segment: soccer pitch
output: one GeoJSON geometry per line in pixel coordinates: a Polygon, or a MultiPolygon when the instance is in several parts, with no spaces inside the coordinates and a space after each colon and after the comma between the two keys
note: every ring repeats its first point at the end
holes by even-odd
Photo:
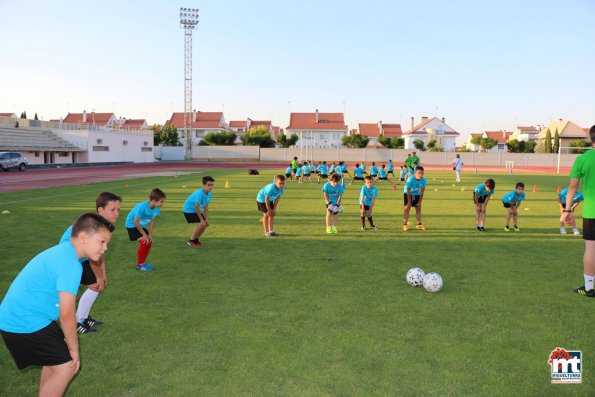
{"type": "MultiPolygon", "coordinates": [[[[105,322],[95,334],[79,335],[82,367],[66,392],[72,396],[234,396],[238,395],[271,396],[397,395],[402,396],[589,396],[595,392],[591,300],[575,295],[571,289],[582,284],[583,238],[559,233],[556,187],[568,185],[568,176],[483,174],[463,173],[463,182],[453,186],[454,173],[426,172],[428,186],[423,203],[425,231],[402,232],[403,184],[392,190],[392,183],[381,183],[373,217],[379,230],[360,231],[358,203],[360,183],[346,187],[337,235],[326,235],[321,185],[288,181],[274,226],[280,237],[264,238],[255,200],[258,189],[273,181],[273,171],[250,177],[245,171],[219,169],[172,177],[159,177],[23,192],[0,194],[0,219],[3,234],[1,246],[0,298],[23,266],[36,254],[56,244],[64,231],[81,212],[93,211],[96,194],[107,189],[123,197],[122,211],[107,253],[109,288],[101,294],[90,315],[105,322]],[[133,205],[146,199],[154,186],[163,189],[168,196],[154,230],[155,241],[148,260],[157,270],[144,274],[135,270],[137,243],[129,242],[123,221],[133,205]],[[180,212],[185,198],[201,186],[200,179],[207,174],[217,179],[209,209],[210,226],[202,237],[203,247],[190,249],[186,244],[192,229],[180,212]],[[548,357],[557,346],[583,351],[583,383],[579,385],[552,385],[548,357]],[[503,232],[505,211],[499,199],[519,181],[526,183],[527,200],[519,207],[519,232],[503,232]],[[487,232],[475,231],[472,189],[489,177],[496,179],[496,191],[488,206],[487,232]],[[405,274],[412,266],[439,273],[444,281],[443,290],[434,294],[407,285],[405,274]]],[[[0,395],[36,395],[41,371],[36,368],[19,372],[5,347],[0,348],[0,395]]],[[[576,215],[580,226],[581,206],[576,215]]]]}

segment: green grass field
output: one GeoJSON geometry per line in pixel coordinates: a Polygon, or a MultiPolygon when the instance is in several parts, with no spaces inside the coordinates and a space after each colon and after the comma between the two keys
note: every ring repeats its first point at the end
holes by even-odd
{"type": "MultiPolygon", "coordinates": [[[[80,335],[82,368],[67,390],[70,396],[463,396],[591,396],[595,394],[595,342],[591,332],[594,301],[575,295],[570,289],[582,284],[583,239],[575,235],[559,235],[556,186],[568,184],[568,177],[537,175],[496,175],[496,194],[489,206],[485,233],[475,232],[471,189],[489,175],[464,173],[464,183],[452,187],[453,173],[425,173],[429,184],[423,204],[426,231],[402,232],[402,186],[393,192],[390,184],[381,184],[374,217],[379,230],[360,232],[357,200],[360,185],[347,187],[338,235],[326,235],[321,185],[289,183],[280,205],[276,225],[281,237],[264,239],[255,201],[257,191],[272,180],[273,172],[248,177],[245,170],[205,170],[190,175],[160,177],[24,192],[0,194],[0,213],[1,231],[0,298],[28,259],[54,244],[77,216],[93,208],[97,193],[108,189],[124,196],[123,209],[107,254],[109,287],[99,298],[91,314],[105,322],[96,334],[80,335]],[[147,198],[152,187],[160,187],[169,195],[155,229],[155,242],[148,261],[158,269],[150,274],[134,270],[137,244],[129,242],[123,223],[130,207],[147,198]],[[191,231],[180,212],[187,194],[200,187],[200,177],[210,175],[217,179],[210,208],[210,226],[202,239],[205,246],[193,250],[184,244],[191,231]],[[551,385],[548,356],[558,346],[583,351],[583,385],[551,385]],[[527,201],[520,206],[520,233],[503,232],[504,211],[499,198],[520,180],[527,185],[527,201]],[[443,291],[433,294],[406,284],[405,275],[411,266],[440,273],[445,281],[443,291]],[[530,192],[536,183],[539,192],[530,192]],[[223,188],[228,179],[231,189],[223,188]]],[[[0,395],[13,396],[36,395],[40,372],[38,367],[19,372],[4,346],[0,348],[0,395]]]]}

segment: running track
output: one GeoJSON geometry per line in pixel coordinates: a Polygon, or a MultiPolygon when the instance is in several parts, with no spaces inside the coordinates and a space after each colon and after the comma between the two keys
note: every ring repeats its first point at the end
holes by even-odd
{"type": "MultiPolygon", "coordinates": [[[[233,169],[276,169],[283,173],[288,164],[283,163],[216,163],[212,162],[204,163],[171,162],[166,163],[144,164],[135,164],[119,166],[98,166],[79,168],[41,169],[32,169],[21,172],[15,171],[0,173],[0,193],[35,189],[77,185],[154,176],[157,173],[183,171],[190,171],[194,169],[222,168],[233,169]]],[[[483,172],[507,173],[505,167],[488,166],[465,166],[462,173],[483,172]]],[[[514,173],[525,173],[556,174],[556,167],[523,167],[514,169],[514,173]]],[[[432,171],[453,171],[450,165],[424,165],[424,169],[432,171]]],[[[570,172],[570,168],[561,168],[560,175],[566,175],[570,172]]],[[[349,168],[354,168],[352,163],[349,168]]]]}

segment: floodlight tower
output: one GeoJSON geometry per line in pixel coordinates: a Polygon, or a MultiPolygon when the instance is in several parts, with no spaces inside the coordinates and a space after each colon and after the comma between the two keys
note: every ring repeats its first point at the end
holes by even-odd
{"type": "Polygon", "coordinates": [[[192,8],[180,8],[180,25],[184,30],[185,41],[184,74],[184,114],[185,160],[192,160],[192,72],[192,32],[196,27],[198,23],[198,9],[192,8]]]}

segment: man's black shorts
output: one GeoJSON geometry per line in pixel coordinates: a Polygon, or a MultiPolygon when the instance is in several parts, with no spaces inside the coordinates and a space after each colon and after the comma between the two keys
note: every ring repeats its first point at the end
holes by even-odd
{"type": "Polygon", "coordinates": [[[595,241],[595,219],[591,218],[583,218],[583,238],[584,240],[595,241]]]}
{"type": "MultiPolygon", "coordinates": [[[[418,205],[419,204],[420,196],[421,195],[412,195],[411,197],[412,203],[412,207],[414,207],[418,205]]],[[[408,197],[407,193],[404,193],[404,205],[406,206],[408,203],[408,197]]]]}
{"type": "MultiPolygon", "coordinates": [[[[258,210],[264,213],[267,213],[268,211],[268,210],[265,203],[261,203],[257,201],[257,204],[258,210]]],[[[269,205],[271,209],[274,209],[274,202],[269,202],[269,205]]]]}
{"type": "Polygon", "coordinates": [[[50,366],[63,364],[72,360],[67,346],[64,339],[64,333],[54,320],[47,326],[33,333],[15,333],[0,331],[7,347],[16,363],[18,369],[23,369],[31,365],[40,366],[50,366]]]}
{"type": "Polygon", "coordinates": [[[204,216],[205,215],[201,213],[200,216],[195,212],[193,213],[189,213],[183,212],[185,218],[189,224],[192,223],[200,223],[204,221],[205,220],[204,216]]]}
{"type": "MultiPolygon", "coordinates": [[[[133,228],[127,228],[127,229],[129,236],[130,241],[135,241],[142,237],[142,235],[135,227],[133,228]]],[[[148,234],[148,230],[145,228],[143,228],[143,229],[146,234],[148,234]]]]}

